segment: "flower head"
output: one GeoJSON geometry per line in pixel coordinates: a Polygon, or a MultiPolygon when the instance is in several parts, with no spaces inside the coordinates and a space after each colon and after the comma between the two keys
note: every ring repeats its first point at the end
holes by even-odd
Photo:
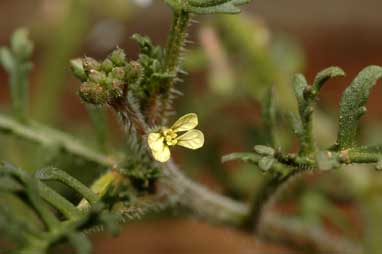
{"type": "Polygon", "coordinates": [[[203,146],[204,142],[204,137],[203,133],[199,130],[194,129],[198,124],[198,119],[196,113],[190,113],[185,115],[180,118],[169,128],[163,127],[157,132],[153,132],[148,135],[148,144],[152,152],[154,159],[160,162],[167,162],[170,158],[170,147],[177,145],[185,147],[194,150],[199,148],[203,146]]]}

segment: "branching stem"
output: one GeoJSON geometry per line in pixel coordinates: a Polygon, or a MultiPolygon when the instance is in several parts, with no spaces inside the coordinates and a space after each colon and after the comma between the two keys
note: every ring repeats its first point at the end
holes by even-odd
{"type": "MultiPolygon", "coordinates": [[[[199,184],[194,182],[181,173],[173,162],[169,162],[164,170],[164,177],[161,178],[161,185],[167,195],[167,199],[180,203],[194,212],[211,221],[228,224],[239,227],[248,216],[250,209],[244,204],[230,199],[210,191],[199,184]]],[[[115,168],[118,162],[85,146],[77,141],[71,136],[44,126],[33,124],[23,124],[13,119],[0,114],[0,132],[10,133],[20,138],[45,146],[50,146],[64,148],[67,152],[106,167],[107,168],[115,168]]],[[[320,238],[315,238],[315,231],[310,235],[304,236],[299,229],[307,230],[307,227],[301,225],[296,229],[298,222],[292,222],[291,228],[287,219],[280,220],[274,212],[267,212],[267,216],[262,223],[262,227],[273,229],[276,232],[282,232],[297,241],[306,238],[317,246],[321,244],[320,238]]],[[[96,193],[101,196],[110,184],[120,181],[122,176],[115,170],[110,170],[96,180],[91,189],[96,193]]],[[[60,207],[60,211],[64,212],[68,217],[72,216],[73,206],[67,207],[60,207]]],[[[338,253],[339,247],[330,245],[324,249],[333,249],[332,253],[338,253]]],[[[340,239],[342,244],[348,246],[354,246],[354,244],[348,242],[344,239],[340,239]]],[[[76,208],[85,208],[86,204],[81,204],[76,208]]],[[[325,232],[320,232],[320,237],[325,236],[325,232]]],[[[69,220],[68,223],[75,223],[76,220],[69,220]]],[[[350,158],[355,159],[360,158],[356,156],[350,158]]],[[[81,218],[80,214],[74,218],[81,218]]],[[[357,250],[349,253],[358,253],[357,250]]]]}

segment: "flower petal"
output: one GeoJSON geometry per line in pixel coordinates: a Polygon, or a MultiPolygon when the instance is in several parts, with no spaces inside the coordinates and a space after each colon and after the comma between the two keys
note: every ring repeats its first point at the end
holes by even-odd
{"type": "Polygon", "coordinates": [[[203,146],[204,144],[204,134],[199,130],[191,130],[178,137],[177,142],[178,140],[177,145],[178,145],[191,149],[197,149],[203,146]]]}
{"type": "Polygon", "coordinates": [[[165,146],[164,141],[164,137],[159,133],[150,133],[148,136],[148,144],[151,150],[156,151],[162,151],[164,146],[165,146]]]}
{"type": "Polygon", "coordinates": [[[181,117],[173,124],[171,128],[174,132],[178,132],[187,131],[195,128],[198,124],[198,118],[196,114],[194,113],[190,113],[181,117]]]}
{"type": "Polygon", "coordinates": [[[165,162],[169,160],[170,158],[170,151],[169,147],[165,145],[162,150],[152,150],[152,154],[155,160],[159,161],[160,162],[165,162]]]}

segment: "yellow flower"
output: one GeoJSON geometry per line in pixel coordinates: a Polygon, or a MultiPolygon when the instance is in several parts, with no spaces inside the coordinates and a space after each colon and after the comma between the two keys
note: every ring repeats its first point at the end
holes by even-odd
{"type": "Polygon", "coordinates": [[[198,124],[198,119],[196,113],[190,113],[185,115],[180,118],[169,128],[163,127],[157,132],[150,133],[148,136],[148,144],[152,152],[154,159],[160,162],[167,162],[170,158],[170,151],[169,147],[177,145],[185,147],[194,150],[199,148],[203,146],[204,142],[204,137],[203,133],[199,130],[194,129],[198,124]],[[181,132],[185,132],[183,134],[177,135],[181,132]]]}

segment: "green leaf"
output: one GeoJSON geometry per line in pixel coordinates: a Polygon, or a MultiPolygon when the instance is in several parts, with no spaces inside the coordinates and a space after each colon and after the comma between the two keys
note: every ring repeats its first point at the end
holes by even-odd
{"type": "Polygon", "coordinates": [[[132,38],[134,40],[138,43],[140,50],[140,54],[143,54],[148,56],[151,58],[157,59],[160,60],[162,56],[162,49],[160,46],[154,45],[150,38],[146,36],[143,36],[137,33],[133,35],[132,38]]]}
{"type": "Polygon", "coordinates": [[[318,152],[316,155],[316,159],[317,165],[320,170],[329,170],[340,167],[340,163],[338,161],[336,157],[332,156],[332,154],[326,151],[322,151],[324,152],[318,152]]]}
{"type": "Polygon", "coordinates": [[[171,7],[177,10],[181,10],[192,13],[199,14],[206,14],[225,13],[230,14],[239,13],[240,9],[237,6],[249,3],[252,0],[165,0],[171,7]]]}
{"type": "Polygon", "coordinates": [[[33,50],[34,46],[30,39],[29,38],[29,33],[27,29],[23,28],[18,28],[12,35],[10,43],[11,49],[12,51],[19,60],[22,61],[26,60],[31,57],[33,50]]]}
{"type": "Polygon", "coordinates": [[[15,61],[11,52],[8,48],[4,47],[3,47],[1,48],[0,49],[0,63],[7,72],[9,73],[14,69],[15,65],[15,61]]]}
{"type": "Polygon", "coordinates": [[[0,63],[8,73],[9,77],[10,89],[11,95],[12,109],[15,116],[21,120],[25,119],[27,105],[28,85],[28,76],[32,68],[32,64],[29,60],[32,54],[33,50],[33,43],[29,39],[27,30],[23,29],[18,29],[12,35],[9,48],[0,48],[0,63]]]}
{"type": "Polygon", "coordinates": [[[298,103],[299,114],[299,118],[294,119],[294,123],[295,131],[298,136],[300,140],[300,154],[307,154],[312,153],[315,149],[315,145],[313,140],[312,129],[312,115],[314,108],[312,97],[309,97],[309,92],[311,87],[308,84],[305,77],[301,74],[297,74],[294,79],[293,82],[294,93],[298,103]],[[302,122],[301,123],[301,130],[298,130],[298,121],[302,122]]]}
{"type": "Polygon", "coordinates": [[[296,113],[291,112],[289,115],[289,119],[291,126],[292,124],[293,133],[299,137],[299,139],[303,139],[302,138],[304,134],[304,130],[303,127],[302,122],[298,114],[296,113]]]}
{"type": "Polygon", "coordinates": [[[294,91],[298,104],[299,113],[299,117],[292,115],[291,121],[292,120],[294,132],[296,133],[300,140],[300,155],[304,155],[313,153],[316,149],[316,145],[314,141],[313,134],[312,115],[314,111],[314,107],[318,93],[321,88],[328,79],[339,76],[344,75],[344,73],[340,68],[336,67],[330,67],[317,74],[312,86],[308,85],[306,78],[302,74],[298,74],[294,77],[293,84],[294,91]]]}
{"type": "Polygon", "coordinates": [[[261,155],[269,156],[273,156],[275,154],[275,150],[271,147],[260,145],[256,145],[254,148],[255,152],[261,155]]]}
{"type": "Polygon", "coordinates": [[[48,167],[36,171],[35,173],[35,177],[41,180],[52,180],[60,182],[72,188],[79,193],[92,204],[96,203],[98,199],[97,195],[91,191],[88,187],[81,183],[80,181],[66,173],[66,172],[58,169],[56,168],[48,167]]]}
{"type": "Polygon", "coordinates": [[[339,121],[339,128],[337,140],[337,144],[339,149],[343,150],[354,146],[356,142],[355,140],[356,138],[359,120],[366,111],[366,107],[365,106],[369,96],[371,88],[376,84],[376,81],[382,77],[382,68],[379,66],[370,66],[362,70],[348,88],[344,92],[341,98],[340,104],[339,121]]]}
{"type": "Polygon", "coordinates": [[[294,92],[299,106],[300,110],[303,108],[305,103],[304,94],[308,86],[308,84],[306,79],[303,74],[298,74],[294,76],[293,84],[294,92]]]}
{"type": "Polygon", "coordinates": [[[222,157],[222,163],[238,160],[239,161],[245,162],[254,165],[264,172],[279,176],[285,176],[293,172],[295,169],[294,167],[290,167],[286,165],[284,165],[278,162],[275,158],[271,156],[267,156],[263,157],[255,153],[231,153],[233,154],[229,154],[222,157]]]}
{"type": "Polygon", "coordinates": [[[79,59],[74,59],[70,61],[70,63],[71,69],[75,77],[76,77],[81,81],[85,81],[87,80],[87,76],[84,69],[83,64],[83,63],[82,59],[81,59],[77,58],[79,59]]]}
{"type": "MultiPolygon", "coordinates": [[[[228,162],[231,161],[236,161],[236,160],[249,163],[254,164],[260,168],[261,170],[266,171],[270,169],[275,161],[273,157],[269,156],[263,157],[257,154],[253,153],[231,153],[233,154],[229,154],[222,157],[222,163],[228,162]]],[[[258,147],[265,147],[263,146],[255,146],[258,147]]]]}
{"type": "Polygon", "coordinates": [[[317,74],[313,83],[312,88],[312,92],[315,96],[325,83],[327,81],[331,78],[342,76],[345,76],[345,73],[341,68],[337,67],[330,67],[326,69],[325,69],[317,74]]]}
{"type": "Polygon", "coordinates": [[[257,163],[261,157],[258,155],[254,153],[231,153],[233,154],[229,154],[222,157],[222,161],[223,163],[231,161],[238,160],[246,162],[257,163]]]}
{"type": "Polygon", "coordinates": [[[277,130],[276,126],[276,108],[274,100],[274,90],[275,89],[271,88],[270,89],[269,88],[265,97],[262,101],[262,116],[264,124],[265,134],[268,140],[267,139],[267,144],[268,144],[274,147],[280,147],[279,142],[277,138],[276,131],[277,130]]]}
{"type": "Polygon", "coordinates": [[[0,176],[0,191],[15,192],[23,190],[23,186],[18,182],[14,179],[8,176],[0,176]]]}
{"type": "Polygon", "coordinates": [[[264,171],[267,171],[272,168],[273,164],[275,161],[274,157],[268,156],[266,157],[261,158],[258,164],[259,168],[264,171]]]}

